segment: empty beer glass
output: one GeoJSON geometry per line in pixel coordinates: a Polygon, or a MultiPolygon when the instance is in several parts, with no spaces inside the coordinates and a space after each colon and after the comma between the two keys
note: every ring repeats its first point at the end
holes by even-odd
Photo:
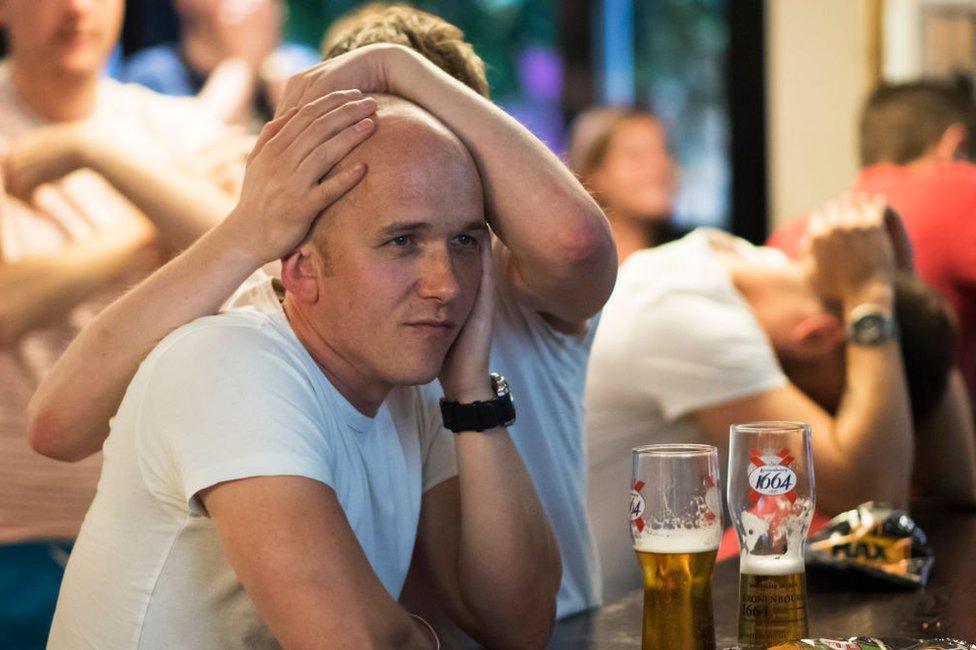
{"type": "Polygon", "coordinates": [[[728,480],[728,505],[740,546],[739,643],[767,646],[808,636],[804,561],[804,547],[815,504],[815,489],[809,425],[790,422],[760,422],[731,426],[728,480]]]}
{"type": "Polygon", "coordinates": [[[708,445],[658,444],[633,449],[633,478],[631,494],[630,524],[634,547],[643,573],[644,595],[642,645],[643,649],[694,650],[715,648],[711,589],[712,573],[722,533],[721,500],[717,449],[708,445]]]}

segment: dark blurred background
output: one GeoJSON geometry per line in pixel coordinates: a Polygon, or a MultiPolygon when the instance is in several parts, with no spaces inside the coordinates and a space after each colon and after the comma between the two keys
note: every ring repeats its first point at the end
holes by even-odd
{"type": "MultiPolygon", "coordinates": [[[[707,225],[730,229],[758,242],[766,233],[763,76],[763,3],[757,0],[602,0],[421,0],[410,4],[439,15],[462,28],[487,65],[493,98],[560,154],[564,151],[567,125],[586,105],[603,104],[646,107],[658,114],[667,127],[682,176],[674,216],[681,226],[707,225]]],[[[151,45],[177,40],[178,22],[169,0],[128,0],[121,55],[125,56],[151,45]]],[[[353,0],[290,0],[286,39],[318,48],[327,27],[338,17],[363,4],[353,0]]]]}

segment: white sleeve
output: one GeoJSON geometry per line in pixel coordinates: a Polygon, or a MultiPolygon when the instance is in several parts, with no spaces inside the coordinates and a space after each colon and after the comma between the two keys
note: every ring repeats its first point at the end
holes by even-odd
{"type": "Polygon", "coordinates": [[[419,389],[422,416],[421,447],[423,458],[423,473],[422,490],[425,492],[458,474],[454,433],[444,427],[440,410],[439,401],[443,393],[440,383],[435,381],[419,389]]]}
{"type": "Polygon", "coordinates": [[[626,328],[632,338],[618,348],[627,352],[627,381],[657,401],[665,418],[673,420],[700,409],[757,394],[785,385],[787,381],[775,357],[768,339],[747,307],[740,302],[691,293],[673,293],[647,304],[637,313],[635,326],[626,328]]]}
{"type": "Polygon", "coordinates": [[[163,500],[183,502],[193,514],[204,514],[195,496],[202,490],[222,482],[256,476],[290,475],[306,477],[332,486],[334,472],[326,431],[316,417],[320,409],[310,383],[284,345],[252,326],[228,326],[217,316],[204,323],[196,322],[187,333],[177,332],[175,340],[163,342],[169,346],[154,360],[138,419],[137,441],[143,478],[151,491],[163,500]]]}

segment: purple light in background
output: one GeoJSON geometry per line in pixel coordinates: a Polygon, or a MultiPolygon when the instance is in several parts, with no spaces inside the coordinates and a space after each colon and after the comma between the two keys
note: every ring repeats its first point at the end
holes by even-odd
{"type": "Polygon", "coordinates": [[[555,102],[561,101],[563,86],[563,65],[557,53],[552,49],[536,46],[525,50],[519,60],[519,74],[522,85],[524,97],[532,101],[555,102]]]}
{"type": "Polygon", "coordinates": [[[506,111],[530,130],[552,150],[557,153],[561,152],[564,138],[561,107],[563,83],[563,69],[562,62],[554,50],[536,45],[526,49],[518,59],[518,70],[521,89],[520,96],[501,98],[499,102],[506,111]]]}

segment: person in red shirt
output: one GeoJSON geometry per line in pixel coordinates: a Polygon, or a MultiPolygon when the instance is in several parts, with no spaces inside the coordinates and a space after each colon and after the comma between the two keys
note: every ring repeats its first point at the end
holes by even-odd
{"type": "MultiPolygon", "coordinates": [[[[972,105],[966,94],[953,85],[930,81],[881,86],[868,99],[860,120],[860,154],[862,170],[852,186],[853,191],[884,195],[889,207],[900,215],[912,245],[917,273],[951,303],[959,322],[958,364],[972,396],[976,395],[976,164],[970,161],[969,139],[972,105]]],[[[794,257],[801,248],[809,215],[786,224],[773,233],[767,243],[794,257]]]]}

